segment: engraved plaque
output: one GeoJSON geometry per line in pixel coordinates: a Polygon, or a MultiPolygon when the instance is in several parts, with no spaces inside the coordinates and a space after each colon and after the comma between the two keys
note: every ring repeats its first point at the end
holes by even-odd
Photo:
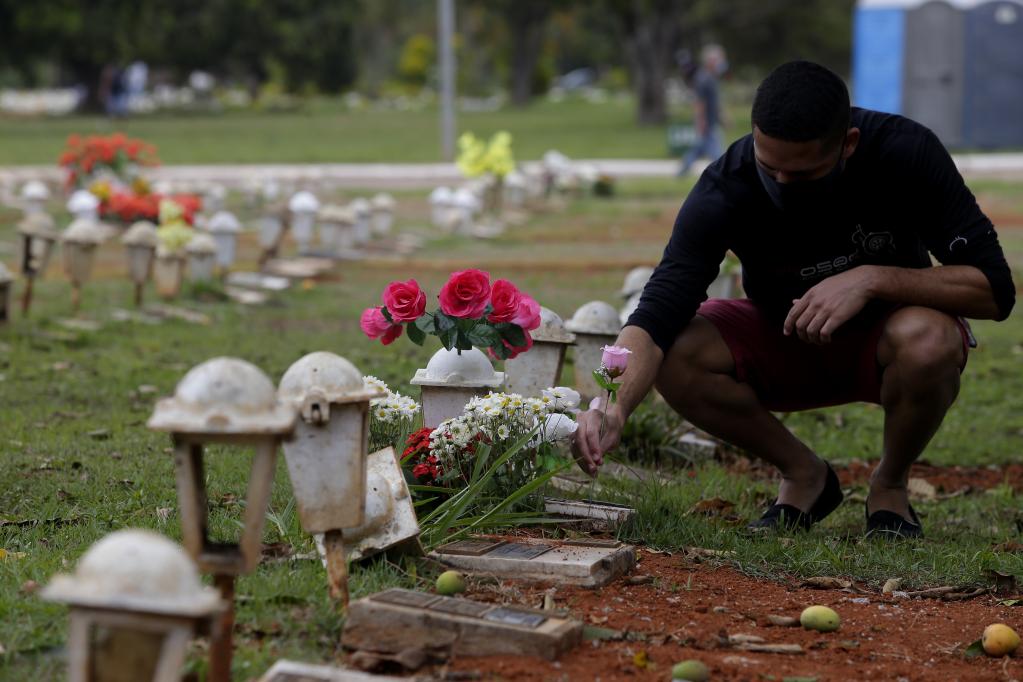
{"type": "Polygon", "coordinates": [[[436,552],[440,554],[472,556],[481,556],[502,545],[504,541],[478,540],[468,539],[466,540],[461,540],[446,544],[438,548],[436,552]]]}
{"type": "Polygon", "coordinates": [[[533,629],[537,628],[548,619],[544,616],[502,607],[488,612],[483,617],[484,620],[533,629]]]}
{"type": "Polygon", "coordinates": [[[465,599],[445,598],[432,604],[428,607],[430,611],[440,612],[469,617],[478,618],[493,607],[493,604],[477,602],[465,599]]]}
{"type": "Polygon", "coordinates": [[[551,545],[535,544],[513,543],[507,543],[487,553],[486,558],[497,558],[529,560],[539,556],[553,549],[551,545]]]}
{"type": "Polygon", "coordinates": [[[373,601],[403,606],[423,608],[440,598],[436,595],[397,588],[393,588],[381,593],[373,595],[369,598],[373,601]]]}

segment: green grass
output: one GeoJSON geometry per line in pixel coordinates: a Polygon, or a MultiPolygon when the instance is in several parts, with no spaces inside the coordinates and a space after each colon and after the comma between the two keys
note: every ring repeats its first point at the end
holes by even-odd
{"type": "MultiPolygon", "coordinates": [[[[338,100],[313,100],[300,111],[286,112],[233,111],[220,114],[154,115],[114,121],[98,116],[20,119],[0,116],[0,165],[55,164],[68,134],[108,134],[119,130],[156,144],[163,163],[374,162],[423,162],[440,160],[439,116],[436,106],[417,111],[361,109],[348,111],[338,100]]],[[[551,148],[576,158],[666,158],[666,133],[663,126],[639,127],[634,123],[634,104],[630,98],[595,104],[572,98],[559,103],[540,101],[523,110],[506,109],[490,112],[459,112],[457,129],[486,137],[499,130],[508,130],[514,135],[513,150],[519,159],[538,159],[551,148]]],[[[736,127],[730,133],[730,140],[748,131],[748,104],[735,113],[736,127]]],[[[674,117],[680,121],[690,115],[680,110],[674,117]]]]}
{"type": "MultiPolygon", "coordinates": [[[[377,303],[380,289],[393,278],[415,276],[434,294],[447,274],[427,262],[488,267],[493,276],[509,277],[565,317],[586,300],[612,299],[629,264],[657,259],[687,184],[664,181],[622,182],[613,201],[590,199],[570,203],[563,211],[542,213],[493,243],[437,237],[415,256],[423,266],[381,262],[344,265],[338,280],[278,295],[270,305],[254,308],[186,300],[183,304],[209,314],[215,323],[206,328],[172,320],[156,326],[109,321],[107,309],[129,303],[128,283],[108,277],[87,285],[83,315],[105,322],[99,333],[69,333],[55,322],[68,313],[67,284],[54,274],[39,284],[32,319],[17,318],[0,333],[0,518],[10,522],[0,526],[0,548],[25,555],[0,562],[0,671],[2,679],[49,679],[61,676],[60,651],[66,632],[65,610],[19,590],[30,580],[44,585],[55,572],[70,570],[87,547],[110,531],[127,527],[151,528],[178,540],[180,536],[168,436],[144,428],[157,396],[168,395],[187,368],[216,355],[234,355],[258,364],[275,382],[295,359],[313,350],[334,350],[404,393],[417,394],[406,382],[432,353],[402,340],[387,349],[363,339],[356,321],[362,308],[377,303]],[[110,432],[104,441],[87,435],[98,428],[110,432]],[[143,383],[157,387],[155,394],[137,392],[143,383]],[[542,249],[528,243],[545,235],[542,249]]],[[[740,518],[752,518],[772,494],[772,486],[709,463],[667,485],[616,488],[618,498],[638,505],[640,518],[620,531],[623,538],[670,550],[693,546],[735,551],[732,563],[747,573],[769,579],[785,576],[844,575],[875,585],[891,577],[904,577],[907,586],[984,584],[987,568],[1023,575],[1023,556],[996,552],[994,545],[1018,537],[1020,497],[1005,488],[917,506],[929,531],[926,541],[893,546],[862,542],[862,505],[851,501],[819,528],[789,541],[748,536],[726,521],[687,514],[696,501],[717,496],[734,502],[740,518]]],[[[325,575],[317,560],[267,562],[239,582],[236,676],[253,678],[281,655],[326,662],[339,654],[340,619],[327,599],[325,575]]],[[[972,354],[959,399],[925,456],[934,464],[998,464],[1019,460],[1023,417],[1023,374],[1018,369],[1023,327],[1018,315],[1003,324],[977,323],[982,349],[972,354]]],[[[786,422],[823,455],[836,460],[877,457],[881,430],[880,410],[854,405],[791,415],[786,422]],[[843,415],[844,427],[834,426],[834,413],[843,415]]],[[[242,496],[250,456],[242,451],[215,449],[208,459],[212,533],[232,537],[241,511],[230,495],[242,496]]],[[[278,521],[267,524],[264,541],[289,543],[300,554],[314,551],[311,540],[300,528],[283,462],[279,462],[270,507],[278,521]]],[[[352,568],[352,586],[355,597],[392,585],[415,586],[432,575],[425,565],[378,562],[352,568]]],[[[422,229],[423,196],[409,193],[399,228],[422,229]]],[[[990,183],[978,188],[982,202],[1015,200],[1019,185],[990,183]]],[[[1023,264],[1023,233],[1009,230],[1002,238],[1015,265],[1023,264]]],[[[0,214],[0,244],[13,245],[9,214],[0,214]]],[[[104,246],[109,262],[119,261],[119,245],[104,246]]]]}

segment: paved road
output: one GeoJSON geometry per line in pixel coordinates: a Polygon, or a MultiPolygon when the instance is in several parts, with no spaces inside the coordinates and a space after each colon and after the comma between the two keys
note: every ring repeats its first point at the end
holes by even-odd
{"type": "MultiPolygon", "coordinates": [[[[458,182],[463,178],[453,163],[406,163],[402,164],[260,164],[163,166],[147,173],[151,179],[194,184],[218,183],[230,187],[252,186],[270,179],[292,185],[307,184],[367,188],[429,188],[458,182]]],[[[1023,153],[994,154],[966,154],[953,156],[961,171],[968,178],[988,177],[1023,180],[1023,153]]],[[[640,178],[673,177],[679,166],[676,160],[618,159],[588,159],[575,162],[593,164],[603,172],[618,178],[640,178]]],[[[0,167],[0,185],[19,185],[29,179],[40,179],[55,183],[63,181],[61,171],[53,166],[0,167]]],[[[538,162],[525,162],[526,168],[534,167],[538,162]]]]}

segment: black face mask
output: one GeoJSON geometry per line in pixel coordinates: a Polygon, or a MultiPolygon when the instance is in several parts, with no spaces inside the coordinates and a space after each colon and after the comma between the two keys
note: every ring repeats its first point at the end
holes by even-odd
{"type": "Polygon", "coordinates": [[[830,172],[821,178],[785,183],[781,183],[769,175],[759,164],[755,163],[760,180],[772,202],[776,207],[784,211],[799,212],[821,208],[834,196],[838,185],[838,180],[846,164],[840,151],[838,160],[830,172]]]}

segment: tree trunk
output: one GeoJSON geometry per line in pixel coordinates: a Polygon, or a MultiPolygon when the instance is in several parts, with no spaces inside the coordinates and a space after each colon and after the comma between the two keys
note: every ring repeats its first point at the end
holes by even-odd
{"type": "Polygon", "coordinates": [[[637,101],[637,123],[641,125],[661,125],[667,121],[667,106],[665,88],[672,52],[678,40],[682,10],[677,2],[670,0],[633,0],[625,6],[621,17],[624,31],[624,45],[637,101]]]}
{"type": "Polygon", "coordinates": [[[533,77],[542,46],[546,21],[550,11],[550,6],[546,0],[539,2],[524,2],[513,6],[509,17],[512,40],[511,79],[511,97],[513,106],[520,107],[528,105],[533,95],[533,77]]]}

